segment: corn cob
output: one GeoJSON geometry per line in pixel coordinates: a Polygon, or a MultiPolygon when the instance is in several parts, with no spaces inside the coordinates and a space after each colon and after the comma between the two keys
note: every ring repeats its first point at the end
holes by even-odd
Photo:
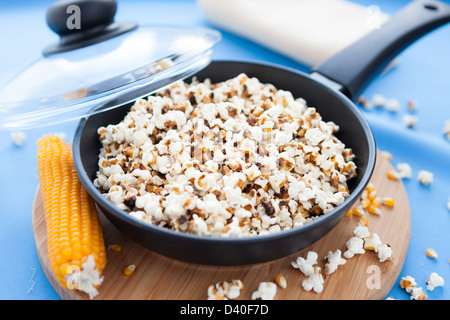
{"type": "Polygon", "coordinates": [[[102,230],[93,200],[82,185],[76,172],[70,147],[67,143],[57,136],[49,135],[38,140],[38,169],[45,213],[45,220],[47,229],[48,247],[48,254],[53,274],[63,288],[76,289],[88,293],[91,298],[98,294],[97,289],[102,281],[102,273],[106,263],[106,256],[102,230]]]}

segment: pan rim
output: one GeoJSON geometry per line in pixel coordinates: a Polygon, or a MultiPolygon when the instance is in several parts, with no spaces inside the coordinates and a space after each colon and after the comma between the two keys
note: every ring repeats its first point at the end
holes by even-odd
{"type": "Polygon", "coordinates": [[[329,220],[335,218],[340,215],[339,222],[344,215],[343,209],[351,205],[358,200],[371,178],[375,167],[377,151],[375,141],[372,130],[367,120],[362,113],[352,101],[342,93],[326,86],[306,73],[292,68],[277,64],[263,61],[251,60],[212,60],[207,67],[214,63],[231,63],[248,64],[259,66],[269,67],[286,71],[305,77],[321,86],[323,90],[327,90],[332,94],[337,95],[339,100],[342,100],[358,120],[365,133],[365,138],[368,143],[368,159],[366,169],[359,183],[345,200],[331,211],[303,225],[286,230],[270,234],[253,236],[237,237],[204,236],[200,235],[186,233],[164,228],[141,221],[133,217],[127,212],[118,208],[110,201],[96,188],[84,169],[80,154],[81,137],[86,123],[90,117],[85,117],[80,120],[75,131],[72,148],[74,157],[75,167],[81,182],[100,208],[100,211],[106,210],[116,218],[127,224],[129,224],[143,232],[147,232],[183,241],[198,242],[213,244],[217,243],[222,244],[236,245],[269,242],[276,241],[280,239],[287,238],[304,233],[314,228],[318,228],[329,220]]]}

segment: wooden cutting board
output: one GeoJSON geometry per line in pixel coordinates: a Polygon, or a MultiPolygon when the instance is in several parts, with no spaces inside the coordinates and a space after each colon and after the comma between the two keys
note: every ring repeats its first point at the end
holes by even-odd
{"type": "MultiPolygon", "coordinates": [[[[238,299],[250,300],[252,294],[258,287],[260,282],[273,281],[278,274],[283,274],[287,281],[287,289],[278,288],[275,299],[285,300],[298,299],[329,299],[338,300],[384,299],[395,283],[404,263],[409,243],[411,228],[410,211],[407,195],[401,181],[388,180],[386,173],[392,166],[388,160],[379,154],[372,181],[379,196],[391,196],[395,198],[394,208],[381,207],[381,215],[367,214],[369,231],[378,233],[383,243],[388,243],[393,249],[393,260],[380,263],[375,252],[369,251],[362,255],[356,255],[338,268],[336,272],[325,277],[323,292],[319,294],[303,290],[302,281],[306,278],[298,269],[294,269],[290,264],[299,256],[306,257],[307,252],[311,250],[317,252],[319,257],[318,265],[324,270],[324,258],[327,253],[339,249],[343,252],[346,250],[345,243],[350,237],[359,220],[356,216],[345,217],[335,228],[319,241],[299,252],[275,261],[243,267],[217,267],[197,265],[178,261],[157,254],[129,239],[118,230],[100,213],[106,247],[112,244],[121,244],[122,250],[118,253],[107,248],[107,263],[104,273],[104,280],[99,289],[99,295],[93,299],[108,300],[118,299],[123,300],[131,299],[138,300],[152,299],[165,300],[203,300],[207,299],[207,290],[209,286],[218,282],[239,279],[245,284],[238,299]],[[123,269],[130,264],[136,265],[136,271],[129,277],[123,276],[123,269]]],[[[89,299],[86,294],[73,290],[63,289],[53,277],[47,252],[47,239],[43,205],[40,188],[38,188],[33,206],[32,223],[37,251],[43,269],[49,280],[62,299],[89,299]]]]}

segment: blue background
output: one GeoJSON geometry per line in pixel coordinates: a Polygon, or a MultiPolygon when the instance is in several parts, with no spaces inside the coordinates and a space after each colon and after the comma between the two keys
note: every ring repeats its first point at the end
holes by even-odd
{"type": "MultiPolygon", "coordinates": [[[[446,140],[442,133],[445,120],[450,119],[450,25],[446,25],[430,33],[415,43],[400,55],[398,65],[371,83],[362,94],[368,97],[379,93],[388,98],[397,98],[402,104],[401,110],[395,113],[382,109],[362,110],[374,132],[378,148],[392,153],[394,165],[400,162],[408,162],[414,171],[412,179],[404,181],[411,207],[412,231],[407,257],[400,276],[411,275],[432,299],[450,299],[450,248],[449,244],[450,212],[445,205],[450,196],[450,141],[446,140]],[[414,129],[406,129],[402,123],[402,115],[407,113],[405,105],[409,99],[417,100],[419,121],[414,129]],[[425,289],[428,276],[432,272],[436,272],[446,280],[447,284],[430,292],[425,289]],[[416,177],[421,168],[434,172],[434,182],[428,188],[419,184],[416,177]],[[440,256],[436,261],[425,256],[426,248],[434,248],[440,256]]],[[[43,272],[38,259],[32,231],[31,217],[32,205],[38,182],[36,159],[36,140],[46,133],[64,132],[70,141],[78,121],[73,121],[58,125],[25,131],[27,137],[23,147],[18,147],[12,142],[9,131],[0,133],[0,299],[7,300],[59,299],[43,272]]],[[[15,74],[40,57],[42,48],[58,40],[45,23],[45,11],[52,1],[2,1],[0,3],[0,86],[5,85],[15,74]]],[[[133,20],[141,24],[199,25],[211,27],[194,1],[120,1],[116,21],[126,21],[133,20]]],[[[221,30],[224,39],[215,47],[214,59],[251,59],[276,63],[308,72],[308,67],[251,42],[221,30]]],[[[410,1],[403,0],[375,1],[354,1],[366,5],[378,5],[383,12],[393,14],[410,1]]],[[[409,300],[409,295],[399,288],[399,278],[388,296],[401,300],[409,300]]]]}

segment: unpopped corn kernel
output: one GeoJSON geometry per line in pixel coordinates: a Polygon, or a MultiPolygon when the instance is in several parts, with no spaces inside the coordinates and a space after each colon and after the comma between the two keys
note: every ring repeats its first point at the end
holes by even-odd
{"type": "Polygon", "coordinates": [[[108,248],[117,253],[118,252],[120,252],[122,248],[119,244],[112,244],[108,246],[108,248]]]}
{"type": "Polygon", "coordinates": [[[131,276],[134,272],[136,268],[136,266],[134,265],[129,265],[123,270],[123,274],[128,277],[129,276],[131,276]]]}
{"type": "Polygon", "coordinates": [[[275,281],[281,288],[285,289],[287,286],[287,282],[285,278],[282,274],[278,274],[275,279],[275,281]]]}
{"type": "Polygon", "coordinates": [[[434,249],[430,248],[429,247],[426,251],[426,255],[431,258],[436,259],[438,258],[438,255],[434,249]]]}

